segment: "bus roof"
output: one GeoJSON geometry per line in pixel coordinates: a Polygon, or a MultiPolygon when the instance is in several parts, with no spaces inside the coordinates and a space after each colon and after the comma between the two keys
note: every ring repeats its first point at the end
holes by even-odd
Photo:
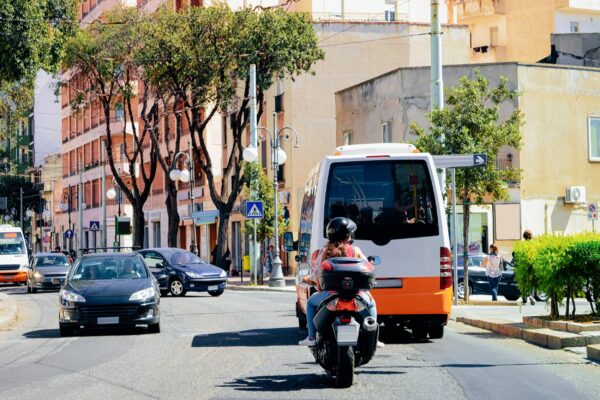
{"type": "Polygon", "coordinates": [[[334,153],[335,156],[344,155],[380,155],[403,154],[418,153],[419,151],[414,145],[406,143],[372,143],[368,144],[346,145],[337,147],[334,153]]]}

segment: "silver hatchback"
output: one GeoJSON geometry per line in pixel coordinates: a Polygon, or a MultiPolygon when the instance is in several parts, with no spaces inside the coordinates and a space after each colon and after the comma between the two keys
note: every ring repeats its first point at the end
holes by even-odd
{"type": "Polygon", "coordinates": [[[59,289],[64,282],[69,271],[70,264],[66,256],[60,253],[36,253],[33,257],[29,266],[27,276],[27,291],[34,294],[39,289],[59,289]]]}

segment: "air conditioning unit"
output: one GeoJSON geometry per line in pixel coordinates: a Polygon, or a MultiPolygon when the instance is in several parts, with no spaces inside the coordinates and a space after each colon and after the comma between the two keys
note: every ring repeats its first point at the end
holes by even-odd
{"type": "Polygon", "coordinates": [[[566,188],[565,203],[573,203],[575,204],[586,203],[586,190],[585,186],[571,186],[566,188]]]}

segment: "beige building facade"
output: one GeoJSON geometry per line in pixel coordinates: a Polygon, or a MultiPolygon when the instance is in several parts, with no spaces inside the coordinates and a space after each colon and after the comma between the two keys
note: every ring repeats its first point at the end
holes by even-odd
{"type": "Polygon", "coordinates": [[[515,61],[531,63],[541,60],[550,53],[550,34],[555,33],[584,33],[600,31],[600,0],[446,0],[450,23],[468,24],[470,33],[470,52],[471,62],[476,63],[515,61]]]}
{"type": "MultiPolygon", "coordinates": [[[[504,251],[509,255],[513,240],[518,240],[524,229],[531,229],[535,235],[546,233],[573,233],[597,228],[588,218],[586,208],[590,202],[600,202],[600,188],[597,184],[600,178],[600,68],[572,67],[539,64],[495,63],[491,64],[452,66],[444,67],[444,83],[446,87],[458,85],[461,76],[473,77],[475,67],[495,85],[503,75],[509,79],[509,87],[521,91],[518,100],[502,109],[502,115],[508,115],[515,106],[525,114],[525,123],[522,128],[523,146],[519,150],[507,147],[498,154],[497,164],[499,168],[509,166],[522,169],[523,175],[520,184],[509,189],[510,200],[506,202],[488,203],[473,209],[468,245],[475,250],[486,250],[489,243],[500,242],[504,251]],[[569,202],[569,198],[578,196],[578,202],[569,202]]],[[[409,142],[415,139],[409,133],[409,124],[415,122],[424,127],[429,126],[425,115],[430,109],[429,68],[401,68],[336,93],[337,145],[344,144],[344,132],[353,132],[354,143],[383,142],[386,122],[391,125],[391,142],[409,142]]]]}

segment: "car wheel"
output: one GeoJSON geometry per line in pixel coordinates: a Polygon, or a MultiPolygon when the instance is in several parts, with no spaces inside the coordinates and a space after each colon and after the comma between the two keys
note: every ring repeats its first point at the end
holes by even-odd
{"type": "Polygon", "coordinates": [[[220,290],[212,291],[208,291],[209,294],[214,297],[217,297],[223,294],[224,293],[224,289],[218,289],[220,290]]]}
{"type": "Polygon", "coordinates": [[[172,295],[177,297],[178,296],[184,296],[186,293],[184,286],[182,282],[179,278],[173,278],[170,283],[169,286],[169,290],[171,294],[172,295]]]}
{"type": "Polygon", "coordinates": [[[73,336],[74,330],[75,329],[71,326],[60,324],[59,327],[60,336],[63,337],[68,337],[73,336]]]}
{"type": "Polygon", "coordinates": [[[148,332],[151,333],[155,334],[160,333],[160,322],[158,322],[154,324],[149,324],[148,327],[148,332]]]}
{"type": "MultiPolygon", "coordinates": [[[[458,280],[457,291],[458,296],[460,299],[464,299],[465,292],[465,288],[463,279],[458,280]]],[[[469,295],[470,297],[473,293],[473,288],[471,283],[469,286],[469,295]]]]}
{"type": "Polygon", "coordinates": [[[519,299],[520,297],[520,295],[514,295],[516,294],[508,295],[505,294],[504,296],[507,300],[511,301],[515,301],[519,299]]]}
{"type": "Polygon", "coordinates": [[[537,289],[535,290],[534,291],[534,296],[535,300],[543,302],[545,302],[548,300],[548,296],[545,292],[541,291],[538,291],[537,289]]]}
{"type": "Polygon", "coordinates": [[[169,294],[169,290],[167,289],[161,289],[160,292],[161,296],[163,296],[163,297],[168,295],[169,294]]]}
{"type": "Polygon", "coordinates": [[[429,335],[430,339],[440,339],[443,337],[444,333],[444,326],[442,325],[437,325],[433,326],[430,326],[428,330],[429,335]]]}
{"type": "Polygon", "coordinates": [[[423,340],[427,339],[427,330],[426,326],[422,325],[414,325],[412,328],[412,333],[414,338],[418,340],[423,340]]]}
{"type": "Polygon", "coordinates": [[[30,285],[30,292],[33,293],[37,293],[38,289],[33,286],[35,285],[31,284],[30,285]]]}
{"type": "Polygon", "coordinates": [[[300,303],[296,302],[296,313],[298,320],[298,325],[300,330],[306,330],[307,328],[307,319],[306,314],[304,314],[300,308],[299,304],[300,303]]]}

